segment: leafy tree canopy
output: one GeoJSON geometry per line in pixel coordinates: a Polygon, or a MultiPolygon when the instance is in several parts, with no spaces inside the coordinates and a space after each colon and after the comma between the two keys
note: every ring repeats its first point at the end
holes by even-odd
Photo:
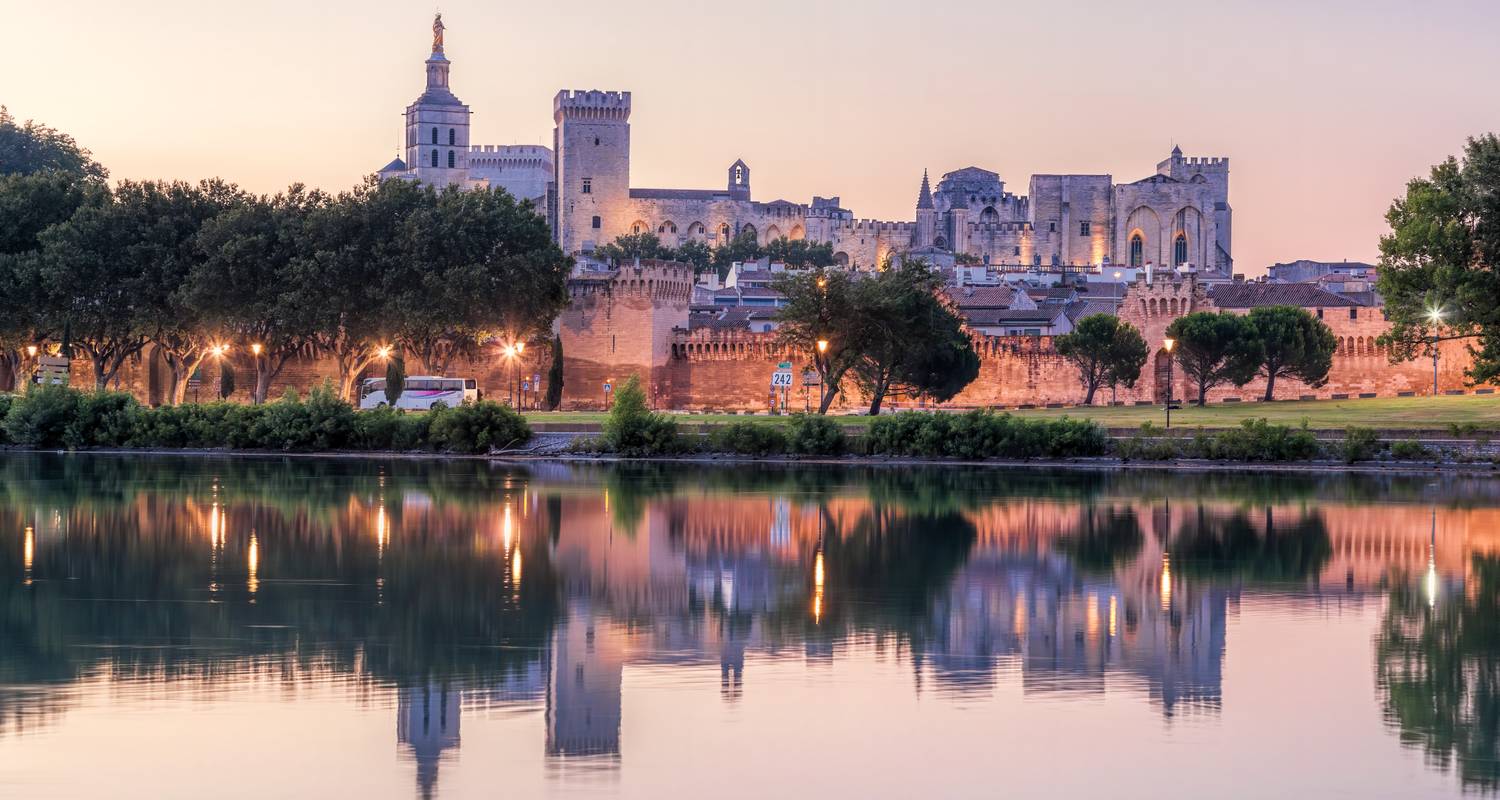
{"type": "Polygon", "coordinates": [[[1326,384],[1337,342],[1328,326],[1307,310],[1292,306],[1269,306],[1251,309],[1247,317],[1257,339],[1260,353],[1259,374],[1267,380],[1264,401],[1273,401],[1276,379],[1291,376],[1314,388],[1326,384]]]}
{"type": "Polygon", "coordinates": [[[13,115],[4,106],[0,106],[0,175],[29,175],[52,171],[66,173],[87,179],[102,182],[108,175],[107,170],[95,161],[89,151],[79,146],[71,136],[30,120],[18,125],[13,115]]]}
{"type": "Polygon", "coordinates": [[[1253,379],[1261,363],[1259,343],[1254,330],[1246,317],[1228,312],[1195,312],[1174,320],[1167,328],[1166,334],[1177,341],[1172,355],[1196,388],[1198,406],[1205,405],[1207,392],[1214,387],[1226,383],[1241,387],[1253,379]]]}
{"type": "Polygon", "coordinates": [[[1500,138],[1490,133],[1469,140],[1461,158],[1450,158],[1432,168],[1428,177],[1409,181],[1405,195],[1395,200],[1386,215],[1391,231],[1382,238],[1378,286],[1392,328],[1381,338],[1389,347],[1393,361],[1405,360],[1418,355],[1436,333],[1440,339],[1468,340],[1474,359],[1466,374],[1475,382],[1488,382],[1500,376],[1500,138]],[[1435,326],[1429,313],[1440,310],[1441,321],[1435,326]]]}
{"type": "Polygon", "coordinates": [[[1135,327],[1111,314],[1100,313],[1083,317],[1071,332],[1057,337],[1055,343],[1056,350],[1076,368],[1086,393],[1085,404],[1092,405],[1097,389],[1122,384],[1129,387],[1134,385],[1147,358],[1148,349],[1143,337],[1135,327]]]}

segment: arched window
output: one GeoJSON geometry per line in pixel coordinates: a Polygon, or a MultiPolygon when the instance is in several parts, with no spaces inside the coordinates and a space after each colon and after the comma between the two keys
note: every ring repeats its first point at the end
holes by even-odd
{"type": "Polygon", "coordinates": [[[438,144],[439,142],[438,135],[439,137],[438,128],[434,126],[431,130],[431,144],[438,144]]]}
{"type": "Polygon", "coordinates": [[[1139,267],[1143,265],[1144,244],[1143,237],[1140,233],[1134,233],[1129,240],[1129,264],[1133,267],[1139,267]]]}
{"type": "Polygon", "coordinates": [[[431,166],[435,168],[439,166],[439,152],[436,148],[431,151],[431,166]]]}
{"type": "Polygon", "coordinates": [[[1174,266],[1180,266],[1188,263],[1188,245],[1185,233],[1180,233],[1175,237],[1174,248],[1174,266]]]}
{"type": "Polygon", "coordinates": [[[720,225],[719,232],[719,237],[722,242],[727,242],[730,238],[730,226],[726,223],[720,225]]]}
{"type": "Polygon", "coordinates": [[[455,129],[451,128],[449,130],[448,143],[451,147],[456,144],[456,133],[455,129]]]}
{"type": "Polygon", "coordinates": [[[448,166],[449,170],[455,168],[455,151],[449,150],[447,156],[448,166]]]}

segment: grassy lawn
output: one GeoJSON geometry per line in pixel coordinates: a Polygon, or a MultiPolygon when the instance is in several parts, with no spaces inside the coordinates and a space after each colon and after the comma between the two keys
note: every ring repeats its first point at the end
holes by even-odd
{"type": "MultiPolygon", "coordinates": [[[[1296,425],[1306,419],[1312,428],[1336,429],[1351,425],[1385,429],[1445,429],[1451,424],[1472,424],[1481,429],[1500,429],[1500,394],[1455,396],[1342,400],[1286,401],[1267,403],[1213,404],[1200,409],[1189,404],[1171,414],[1174,427],[1231,427],[1248,418],[1264,418],[1273,423],[1296,425]]],[[[1146,407],[1118,407],[1026,410],[1014,413],[1050,417],[1065,415],[1093,419],[1110,427],[1137,427],[1148,421],[1161,425],[1164,421],[1164,411],[1160,406],[1146,407]]]]}
{"type": "MultiPolygon", "coordinates": [[[[1274,423],[1297,425],[1305,418],[1311,427],[1333,429],[1351,425],[1388,429],[1445,429],[1451,424],[1472,424],[1481,429],[1500,430],[1500,394],[1456,396],[1346,400],[1292,401],[1268,403],[1213,404],[1201,409],[1189,405],[1172,413],[1174,427],[1232,427],[1244,419],[1263,417],[1274,423]]],[[[1164,423],[1164,414],[1161,406],[1143,407],[1109,407],[1023,410],[1010,412],[1022,416],[1050,417],[1067,416],[1093,419],[1109,427],[1139,427],[1143,422],[1164,423]]],[[[525,415],[530,422],[590,425],[601,423],[605,416],[602,412],[530,412],[525,415]]],[[[677,417],[683,423],[719,424],[736,421],[785,422],[789,418],[765,415],[682,414],[677,417]]],[[[846,425],[868,424],[870,417],[841,416],[837,418],[846,425]]]]}

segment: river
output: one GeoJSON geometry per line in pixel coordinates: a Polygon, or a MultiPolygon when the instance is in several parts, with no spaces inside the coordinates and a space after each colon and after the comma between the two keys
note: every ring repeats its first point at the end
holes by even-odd
{"type": "Polygon", "coordinates": [[[32,798],[513,797],[1285,797],[1434,798],[1496,793],[1500,781],[1500,482],[1489,478],[1093,473],[974,468],[508,463],[472,461],[32,454],[0,454],[0,795],[32,798]]]}

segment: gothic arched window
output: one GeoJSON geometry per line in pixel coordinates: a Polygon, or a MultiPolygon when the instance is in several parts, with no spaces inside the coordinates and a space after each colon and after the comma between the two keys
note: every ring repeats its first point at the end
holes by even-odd
{"type": "Polygon", "coordinates": [[[439,152],[436,148],[431,151],[431,166],[435,168],[439,166],[439,152]]]}
{"type": "Polygon", "coordinates": [[[1188,262],[1188,245],[1185,233],[1179,233],[1175,239],[1174,246],[1174,266],[1180,266],[1188,262]]]}
{"type": "Polygon", "coordinates": [[[439,142],[438,135],[439,137],[438,128],[434,126],[431,130],[431,144],[438,144],[439,142]]]}
{"type": "Polygon", "coordinates": [[[448,143],[451,147],[456,144],[456,131],[453,127],[449,129],[448,143]]]}
{"type": "Polygon", "coordinates": [[[1129,264],[1133,267],[1140,267],[1143,263],[1144,244],[1143,237],[1140,233],[1136,233],[1131,236],[1129,243],[1129,264]]]}

